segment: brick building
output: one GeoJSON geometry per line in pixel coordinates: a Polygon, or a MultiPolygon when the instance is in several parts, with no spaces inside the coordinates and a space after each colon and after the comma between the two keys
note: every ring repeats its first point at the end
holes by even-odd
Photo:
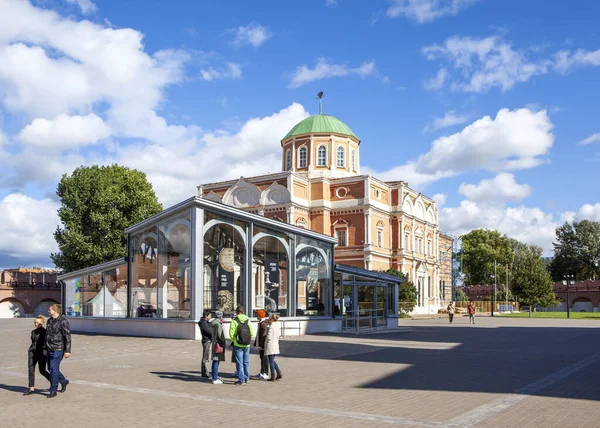
{"type": "Polygon", "coordinates": [[[20,267],[13,269],[6,269],[0,273],[0,318],[11,318],[38,315],[40,314],[47,315],[49,306],[56,303],[60,303],[61,299],[61,289],[57,278],[58,272],[41,268],[28,268],[20,267]]]}

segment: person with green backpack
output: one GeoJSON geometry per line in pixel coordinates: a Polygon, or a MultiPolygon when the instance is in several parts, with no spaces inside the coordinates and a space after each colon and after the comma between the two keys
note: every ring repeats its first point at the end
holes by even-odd
{"type": "Polygon", "coordinates": [[[250,352],[250,347],[254,334],[254,329],[249,318],[245,315],[243,306],[238,306],[236,309],[236,316],[231,320],[229,334],[233,344],[236,363],[236,367],[238,374],[238,381],[234,384],[239,385],[244,385],[249,382],[250,378],[249,362],[250,352]]]}

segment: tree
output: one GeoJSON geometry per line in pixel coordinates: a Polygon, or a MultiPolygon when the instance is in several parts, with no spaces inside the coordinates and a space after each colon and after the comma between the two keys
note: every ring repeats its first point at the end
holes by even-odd
{"type": "Polygon", "coordinates": [[[557,242],[553,243],[555,254],[550,266],[552,277],[555,281],[559,281],[563,279],[566,274],[575,274],[577,279],[596,279],[600,277],[600,223],[587,220],[583,220],[572,224],[566,223],[556,229],[556,238],[557,242]]]}
{"type": "Polygon", "coordinates": [[[466,275],[466,283],[470,285],[487,284],[493,281],[493,276],[495,272],[499,279],[505,277],[506,273],[506,265],[512,263],[513,253],[511,246],[511,240],[507,237],[494,230],[480,229],[476,229],[461,237],[462,243],[462,248],[463,270],[466,275]]]}
{"type": "Polygon", "coordinates": [[[529,246],[522,244],[514,255],[514,261],[512,271],[512,280],[511,287],[514,294],[516,295],[520,302],[529,305],[531,317],[531,311],[533,306],[550,307],[558,302],[553,290],[553,283],[549,273],[545,267],[542,258],[542,251],[541,247],[535,246],[529,246]]]}
{"type": "Polygon", "coordinates": [[[391,268],[386,271],[387,275],[388,274],[402,278],[403,282],[399,284],[398,291],[398,307],[400,313],[407,313],[412,311],[416,305],[417,297],[417,291],[415,285],[409,280],[408,276],[401,272],[391,268]]]}
{"type": "Polygon", "coordinates": [[[144,173],[114,164],[110,166],[82,166],[73,171],[71,176],[63,175],[56,192],[61,201],[62,205],[58,212],[62,225],[57,227],[54,236],[60,252],[51,254],[51,259],[57,267],[65,271],[73,271],[126,256],[127,252],[127,238],[124,232],[126,228],[162,211],[162,206],[158,201],[151,184],[147,180],[144,173]]]}

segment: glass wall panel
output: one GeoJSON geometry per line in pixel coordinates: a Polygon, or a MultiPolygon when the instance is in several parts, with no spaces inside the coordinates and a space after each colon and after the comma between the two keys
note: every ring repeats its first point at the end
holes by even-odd
{"type": "Polygon", "coordinates": [[[82,301],[83,301],[82,312],[84,316],[107,317],[111,317],[122,318],[126,317],[127,301],[126,303],[127,289],[126,285],[127,277],[127,268],[125,264],[118,267],[105,270],[100,272],[96,272],[84,277],[82,301]]]}
{"type": "Polygon", "coordinates": [[[177,318],[190,319],[190,312],[191,247],[191,217],[188,210],[184,215],[159,223],[158,267],[157,308],[157,317],[166,318],[177,318]]]}
{"type": "Polygon", "coordinates": [[[252,310],[264,309],[268,312],[277,312],[282,316],[287,316],[288,276],[289,237],[283,233],[269,230],[255,225],[253,229],[254,236],[253,255],[253,269],[252,273],[254,297],[252,310]]]}
{"type": "Polygon", "coordinates": [[[72,316],[76,317],[82,315],[81,310],[81,278],[77,277],[64,281],[65,293],[65,314],[68,316],[72,316]]]}
{"type": "Polygon", "coordinates": [[[247,223],[242,222],[205,211],[204,238],[204,309],[218,310],[223,312],[226,317],[234,316],[235,307],[244,301],[246,286],[245,274],[246,238],[247,223]]]}
{"type": "Polygon", "coordinates": [[[131,299],[132,317],[157,317],[157,265],[158,243],[156,227],[154,226],[142,232],[130,236],[130,255],[131,277],[132,282],[131,287],[131,299]]]}
{"type": "Polygon", "coordinates": [[[104,312],[104,302],[102,290],[103,288],[101,272],[95,272],[91,274],[83,276],[82,293],[82,316],[103,316],[104,312]]]}
{"type": "Polygon", "coordinates": [[[296,315],[305,315],[309,316],[326,315],[331,315],[332,271],[331,262],[330,264],[332,246],[313,239],[296,236],[296,286],[297,306],[296,315]]]}

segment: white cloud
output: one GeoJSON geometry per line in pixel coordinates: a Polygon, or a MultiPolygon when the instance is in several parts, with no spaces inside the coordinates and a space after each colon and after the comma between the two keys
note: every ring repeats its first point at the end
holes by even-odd
{"type": "Polygon", "coordinates": [[[496,172],[533,168],[545,162],[547,153],[552,146],[554,139],[552,132],[553,126],[545,111],[533,112],[528,109],[511,110],[501,109],[493,119],[488,115],[465,127],[461,132],[438,138],[432,143],[429,151],[418,158],[384,172],[369,171],[385,180],[405,180],[414,188],[422,190],[424,186],[444,178],[455,176],[468,171],[481,170],[496,172]]]}
{"type": "Polygon", "coordinates": [[[478,185],[462,183],[459,187],[459,193],[463,195],[472,201],[481,202],[497,203],[511,200],[515,201],[519,201],[528,197],[531,193],[531,187],[526,184],[518,184],[515,179],[514,175],[509,173],[501,173],[492,179],[487,179],[480,181],[478,185]]]}
{"type": "Polygon", "coordinates": [[[424,82],[424,88],[428,90],[438,90],[442,89],[445,83],[448,74],[446,68],[441,68],[437,73],[436,77],[429,79],[424,82]]]}
{"type": "Polygon", "coordinates": [[[233,43],[238,46],[250,44],[255,48],[257,48],[270,38],[273,34],[269,29],[259,24],[255,23],[251,23],[246,26],[242,26],[238,27],[235,31],[235,39],[233,43]]]}
{"type": "Polygon", "coordinates": [[[91,13],[97,11],[97,6],[90,0],[66,0],[68,4],[69,3],[72,4],[76,4],[81,10],[83,14],[86,14],[91,13]]]}
{"type": "Polygon", "coordinates": [[[220,69],[216,69],[213,67],[209,67],[208,69],[204,69],[200,71],[201,79],[206,81],[210,81],[228,78],[231,79],[237,79],[241,78],[242,74],[241,68],[240,64],[234,63],[227,63],[225,68],[220,69]]]}
{"type": "Polygon", "coordinates": [[[0,216],[3,220],[0,224],[0,253],[19,258],[27,259],[38,258],[48,258],[51,252],[57,252],[57,246],[52,235],[59,223],[57,212],[59,204],[49,199],[37,200],[20,193],[13,193],[0,200],[0,216]]]}
{"type": "Polygon", "coordinates": [[[580,221],[584,219],[593,221],[600,222],[600,202],[593,205],[589,204],[586,204],[582,206],[574,217],[574,220],[580,221]]]}
{"type": "Polygon", "coordinates": [[[469,119],[469,116],[465,114],[458,114],[453,111],[447,111],[443,117],[439,118],[435,118],[431,124],[427,124],[424,130],[427,131],[433,130],[437,130],[462,124],[466,123],[469,119]]]}
{"type": "Polygon", "coordinates": [[[474,4],[477,0],[392,0],[393,4],[387,11],[387,15],[392,18],[404,16],[413,21],[420,23],[424,23],[431,22],[448,15],[455,15],[462,10],[474,4]]]}
{"type": "Polygon", "coordinates": [[[328,6],[336,6],[338,5],[337,0],[326,0],[325,5],[328,6]]]}
{"type": "Polygon", "coordinates": [[[345,65],[337,64],[331,64],[324,58],[318,58],[314,69],[311,69],[305,65],[299,66],[293,75],[289,86],[292,88],[297,88],[314,81],[328,78],[352,75],[357,75],[363,78],[376,73],[374,61],[364,62],[358,67],[354,68],[349,68],[345,65]]]}
{"type": "Polygon", "coordinates": [[[579,144],[581,145],[585,145],[589,144],[596,143],[600,142],[600,133],[594,133],[580,142],[579,144]]]}
{"type": "Polygon", "coordinates": [[[441,89],[446,81],[451,81],[450,89],[465,92],[481,93],[498,86],[503,91],[509,90],[518,83],[525,82],[538,75],[542,75],[552,71],[564,73],[576,66],[600,66],[600,49],[596,51],[590,51],[578,50],[573,53],[569,51],[563,51],[556,53],[553,57],[537,59],[530,58],[532,51],[523,51],[515,49],[501,37],[495,36],[484,38],[478,38],[453,36],[449,38],[441,45],[436,44],[424,47],[421,52],[429,60],[445,60],[449,65],[442,65],[437,76],[426,83],[426,88],[437,90],[441,89]],[[448,69],[454,70],[453,76],[447,76],[448,69]]]}
{"type": "Polygon", "coordinates": [[[438,207],[439,208],[445,205],[446,200],[448,195],[439,193],[433,195],[432,198],[436,203],[438,207]]]}
{"type": "Polygon", "coordinates": [[[86,116],[75,116],[59,115],[53,120],[49,120],[42,118],[34,119],[31,124],[25,127],[20,134],[20,138],[24,143],[40,147],[50,147],[54,149],[63,149],[92,144],[106,138],[110,135],[110,130],[105,124],[102,119],[95,114],[92,113],[86,116]]]}

